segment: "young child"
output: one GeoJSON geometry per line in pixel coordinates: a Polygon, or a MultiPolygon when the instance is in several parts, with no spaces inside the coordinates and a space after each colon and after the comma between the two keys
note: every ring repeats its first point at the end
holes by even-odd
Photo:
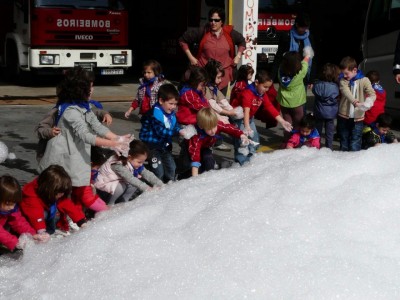
{"type": "MultiPolygon", "coordinates": [[[[55,126],[55,122],[58,112],[57,106],[49,111],[46,115],[39,123],[35,128],[35,131],[39,139],[38,146],[36,150],[36,158],[39,163],[44,154],[48,140],[58,135],[61,131],[59,127],[55,126]]],[[[94,112],[100,122],[104,123],[108,126],[112,124],[112,118],[111,114],[107,111],[103,110],[103,106],[98,102],[93,100],[89,100],[89,103],[97,108],[94,112]]],[[[93,72],[87,72],[87,76],[91,83],[91,88],[89,98],[90,99],[92,95],[94,90],[93,86],[95,78],[93,72]]],[[[56,94],[60,93],[61,86],[58,86],[56,90],[56,94]]]]}
{"type": "Polygon", "coordinates": [[[209,102],[204,96],[204,89],[205,85],[208,80],[208,76],[206,72],[203,68],[197,67],[191,67],[189,76],[187,80],[180,91],[180,97],[178,103],[178,110],[176,114],[177,119],[179,123],[183,125],[196,124],[196,116],[198,111],[203,108],[210,106],[209,102]]]}
{"type": "Polygon", "coordinates": [[[211,107],[216,111],[219,116],[219,120],[226,124],[230,123],[229,122],[228,116],[235,116],[236,112],[230,104],[226,98],[218,88],[218,86],[221,82],[222,78],[224,75],[224,70],[222,65],[220,62],[213,59],[209,59],[207,63],[204,67],[208,75],[209,82],[205,85],[205,97],[208,101],[211,107]]]}
{"type": "Polygon", "coordinates": [[[321,135],[322,133],[322,129],[325,128],[325,146],[333,151],[333,140],[335,129],[334,122],[337,116],[338,110],[338,103],[339,91],[338,82],[339,70],[338,66],[327,62],[323,67],[323,69],[318,81],[313,86],[312,91],[315,96],[314,105],[314,114],[316,121],[316,128],[321,135]]]}
{"type": "Polygon", "coordinates": [[[211,148],[216,142],[219,137],[219,133],[223,132],[233,136],[234,137],[241,140],[243,144],[248,144],[249,141],[246,135],[240,130],[232,124],[225,124],[218,120],[218,117],[216,113],[212,108],[208,107],[200,110],[197,114],[197,126],[196,124],[197,134],[186,140],[181,153],[185,153],[189,156],[190,166],[185,166],[191,168],[191,175],[196,176],[200,173],[211,170],[215,168],[215,160],[213,156],[211,148]]]}
{"type": "Polygon", "coordinates": [[[165,84],[160,87],[158,94],[158,101],[149,112],[142,116],[141,121],[142,126],[140,130],[139,139],[146,143],[150,150],[149,163],[148,167],[155,175],[165,183],[175,180],[176,165],[172,153],[172,137],[182,132],[182,130],[177,122],[175,112],[179,97],[179,93],[173,84],[165,84]]]}
{"type": "Polygon", "coordinates": [[[246,89],[247,85],[252,83],[252,79],[255,71],[254,70],[250,65],[241,65],[237,72],[237,77],[231,92],[230,99],[232,106],[236,107],[238,106],[237,102],[239,101],[239,97],[242,92],[246,89]]]}
{"type": "MultiPolygon", "coordinates": [[[[308,63],[312,55],[312,49],[309,47],[304,47],[303,60],[301,60],[301,55],[295,51],[286,52],[282,60],[278,73],[279,86],[277,99],[280,105],[283,119],[292,124],[295,129],[299,129],[299,124],[304,115],[304,106],[306,102],[306,92],[303,80],[307,74],[308,70],[308,63]]],[[[290,136],[290,132],[284,132],[284,142],[286,142],[290,136]]]]}
{"type": "Polygon", "coordinates": [[[355,59],[348,56],[341,60],[339,67],[341,71],[339,87],[341,94],[341,98],[339,103],[339,107],[337,123],[337,130],[340,140],[340,151],[358,151],[361,149],[364,114],[367,110],[371,108],[376,98],[376,94],[368,78],[364,77],[362,73],[357,67],[357,63],[355,59]]]}
{"type": "Polygon", "coordinates": [[[300,121],[300,130],[294,130],[291,136],[286,145],[286,149],[299,148],[305,146],[310,147],[314,147],[318,149],[320,148],[320,137],[318,131],[315,126],[316,122],[314,117],[312,114],[308,114],[300,121]]]}
{"type": "Polygon", "coordinates": [[[100,167],[98,176],[95,185],[96,189],[105,192],[101,194],[110,206],[118,202],[128,202],[134,195],[138,191],[142,192],[149,191],[154,187],[162,187],[164,183],[151,172],[144,168],[143,164],[147,159],[149,152],[149,150],[145,143],[138,140],[133,140],[130,144],[128,155],[124,156],[126,153],[120,156],[115,155],[111,157],[100,167]],[[151,185],[150,186],[140,179],[142,178],[151,185]]]}
{"type": "Polygon", "coordinates": [[[139,114],[143,115],[150,110],[153,105],[158,101],[157,96],[160,86],[166,83],[169,83],[169,81],[165,80],[162,74],[162,70],[161,66],[159,62],[155,60],[148,60],[143,63],[143,78],[139,78],[140,84],[137,93],[136,97],[132,103],[130,107],[125,113],[125,117],[128,119],[132,111],[139,107],[139,114]]]}
{"type": "Polygon", "coordinates": [[[122,151],[129,148],[130,135],[123,136],[119,136],[110,131],[107,127],[101,124],[91,109],[89,102],[92,86],[90,77],[87,70],[80,67],[76,67],[66,72],[64,80],[59,84],[57,108],[58,112],[55,123],[60,129],[60,134],[48,141],[44,155],[39,164],[39,172],[54,164],[60,165],[66,170],[72,181],[72,198],[86,207],[95,211],[101,211],[107,209],[106,204],[98,196],[94,194],[90,185],[91,171],[91,160],[90,156],[91,146],[101,146],[115,149],[117,151],[122,151]]]}
{"type": "Polygon", "coordinates": [[[386,96],[386,92],[380,84],[380,76],[378,72],[373,70],[367,73],[366,76],[370,81],[373,89],[375,90],[376,95],[376,99],[373,105],[369,110],[365,112],[364,123],[364,124],[368,125],[372,123],[376,122],[377,117],[381,114],[385,112],[386,96]]]}
{"type": "Polygon", "coordinates": [[[86,219],[81,205],[74,202],[69,198],[72,188],[71,178],[62,166],[56,165],[51,165],[43,170],[39,176],[24,186],[22,191],[23,195],[20,205],[23,214],[38,234],[46,232],[50,234],[54,234],[57,228],[68,234],[70,228],[68,223],[67,216],[80,227],[86,223],[86,219]],[[59,219],[57,213],[59,213],[59,219]]]}
{"type": "Polygon", "coordinates": [[[238,151],[240,147],[240,140],[236,139],[234,144],[235,148],[235,161],[241,165],[250,160],[250,157],[256,152],[259,141],[259,136],[254,121],[254,116],[255,114],[262,104],[265,111],[277,120],[282,126],[286,130],[290,132],[292,128],[291,124],[283,119],[279,112],[275,108],[269,100],[266,92],[272,85],[272,80],[267,71],[258,71],[255,77],[255,82],[247,86],[247,87],[241,94],[239,100],[235,103],[243,108],[244,115],[243,119],[234,120],[234,122],[245,134],[251,138],[254,143],[250,143],[249,146],[248,152],[245,156],[243,151],[238,151]]]}
{"type": "Polygon", "coordinates": [[[49,235],[45,232],[38,234],[36,232],[30,225],[25,218],[22,216],[18,206],[22,199],[21,188],[17,180],[13,177],[8,175],[0,176],[0,245],[4,245],[8,249],[12,251],[15,249],[23,249],[26,241],[22,238],[18,238],[23,234],[27,234],[32,235],[33,239],[40,242],[47,242],[49,239],[49,235]]]}
{"type": "Polygon", "coordinates": [[[362,142],[362,149],[366,149],[385,143],[391,144],[392,143],[398,143],[398,141],[394,134],[390,129],[392,122],[392,118],[388,113],[384,113],[379,115],[375,123],[373,123],[363,129],[362,142]]]}

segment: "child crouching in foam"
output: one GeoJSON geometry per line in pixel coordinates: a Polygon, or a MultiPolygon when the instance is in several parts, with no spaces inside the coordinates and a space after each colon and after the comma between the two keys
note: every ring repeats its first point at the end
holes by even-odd
{"type": "Polygon", "coordinates": [[[302,118],[299,125],[300,129],[292,131],[292,135],[289,139],[286,145],[287,149],[295,148],[299,148],[303,146],[312,147],[316,147],[314,148],[320,149],[320,136],[316,128],[316,122],[314,117],[312,114],[308,114],[302,118]]]}
{"type": "Polygon", "coordinates": [[[49,240],[49,236],[46,232],[36,233],[35,229],[30,225],[21,213],[18,205],[21,201],[22,197],[21,188],[17,180],[13,177],[8,175],[0,176],[0,245],[4,245],[7,249],[12,251],[15,249],[23,249],[26,243],[26,240],[23,234],[32,235],[33,239],[40,242],[46,242],[49,240]]]}
{"type": "Polygon", "coordinates": [[[246,135],[238,128],[231,124],[225,124],[219,120],[216,112],[211,107],[200,109],[197,115],[197,122],[196,129],[197,133],[188,140],[186,140],[181,151],[181,155],[186,152],[186,157],[189,156],[190,162],[189,161],[190,166],[186,166],[187,168],[191,168],[191,175],[196,176],[200,173],[214,169],[215,169],[215,160],[213,156],[211,148],[217,141],[217,139],[221,139],[219,133],[224,132],[238,139],[241,139],[242,143],[248,145],[249,141],[246,135]]]}
{"type": "Polygon", "coordinates": [[[128,153],[123,153],[121,156],[113,155],[100,167],[98,175],[94,185],[98,191],[102,194],[103,198],[110,206],[118,202],[127,202],[133,198],[137,190],[141,192],[151,191],[152,187],[162,187],[164,183],[151,172],[144,168],[144,163],[147,159],[149,152],[148,147],[142,142],[138,140],[133,140],[130,144],[128,153]],[[140,179],[144,179],[152,186],[150,186],[140,179]]]}

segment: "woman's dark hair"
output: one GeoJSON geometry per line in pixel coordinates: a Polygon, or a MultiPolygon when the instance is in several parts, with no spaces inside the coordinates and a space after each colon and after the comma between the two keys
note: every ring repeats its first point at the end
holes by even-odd
{"type": "Polygon", "coordinates": [[[216,7],[209,9],[208,17],[209,19],[212,18],[213,14],[217,13],[220,19],[221,19],[222,23],[225,23],[225,10],[222,8],[216,7]]]}
{"type": "Polygon", "coordinates": [[[319,77],[319,78],[321,81],[332,82],[337,82],[340,72],[339,68],[337,65],[330,63],[326,63],[323,67],[323,68],[319,77]]]}
{"type": "Polygon", "coordinates": [[[289,51],[284,54],[280,67],[280,70],[284,75],[293,77],[300,72],[301,68],[302,68],[301,61],[301,56],[298,52],[294,51],[289,51]]]}
{"type": "Polygon", "coordinates": [[[4,204],[9,205],[13,204],[18,203],[21,201],[22,197],[21,188],[19,182],[13,177],[9,175],[4,175],[0,177],[0,204],[4,204]]]}
{"type": "MultiPolygon", "coordinates": [[[[139,140],[134,140],[130,142],[129,147],[130,148],[128,154],[131,158],[134,158],[140,155],[144,155],[148,156],[148,155],[150,151],[146,144],[143,142],[139,140]]],[[[128,157],[125,157],[121,155],[118,159],[120,161],[122,161],[123,165],[126,165],[128,161],[128,157]]]]}
{"type": "Polygon", "coordinates": [[[315,129],[315,123],[316,125],[315,117],[310,113],[309,113],[301,119],[300,124],[299,123],[300,128],[306,128],[311,130],[315,129]]]}
{"type": "Polygon", "coordinates": [[[153,71],[156,77],[157,76],[161,74],[162,74],[162,69],[161,65],[158,61],[152,59],[145,61],[143,64],[143,70],[146,67],[150,67],[153,71]]]}
{"type": "Polygon", "coordinates": [[[238,70],[237,72],[237,76],[236,80],[239,81],[247,81],[248,79],[248,75],[250,74],[254,74],[255,71],[254,70],[252,66],[245,64],[247,65],[241,65],[238,70]]]}
{"type": "Polygon", "coordinates": [[[310,17],[307,13],[303,12],[299,12],[297,15],[295,20],[295,24],[299,27],[310,27],[311,21],[310,17]]]}
{"type": "Polygon", "coordinates": [[[42,200],[48,205],[53,204],[56,200],[55,196],[59,193],[63,193],[65,198],[67,196],[71,193],[72,187],[72,183],[70,177],[63,167],[58,165],[49,165],[38,177],[38,182],[37,193],[42,200]]]}
{"type": "Polygon", "coordinates": [[[87,70],[80,67],[75,67],[70,69],[65,72],[65,76],[63,80],[58,84],[56,91],[58,99],[58,104],[67,103],[77,103],[88,102],[91,92],[92,85],[94,81],[94,76],[93,72],[87,70]]]}
{"type": "Polygon", "coordinates": [[[210,58],[204,68],[206,70],[210,83],[214,85],[215,83],[216,76],[218,75],[218,72],[221,72],[223,77],[225,74],[225,72],[223,67],[221,63],[218,61],[211,58],[210,58]]]}

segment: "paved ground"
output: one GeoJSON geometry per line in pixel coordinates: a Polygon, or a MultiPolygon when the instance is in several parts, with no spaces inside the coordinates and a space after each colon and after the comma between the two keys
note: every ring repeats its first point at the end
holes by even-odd
{"type": "MultiPolygon", "coordinates": [[[[10,152],[15,153],[17,159],[11,160],[7,160],[0,165],[0,175],[7,173],[17,178],[23,184],[33,179],[37,174],[36,170],[37,164],[35,157],[35,151],[37,143],[37,138],[34,133],[34,129],[36,125],[53,106],[55,102],[54,92],[55,90],[53,86],[35,87],[10,87],[0,84],[0,117],[0,140],[8,146],[10,152]]],[[[131,101],[136,93],[138,84],[133,82],[124,82],[109,86],[96,85],[93,98],[102,102],[106,110],[110,111],[114,119],[110,129],[117,134],[133,133],[138,136],[140,125],[139,118],[136,111],[129,120],[125,119],[124,113],[129,107],[131,101]]],[[[279,127],[271,129],[265,129],[262,123],[256,122],[260,134],[261,144],[261,151],[266,152],[277,149],[281,142],[283,134],[283,129],[279,127]]],[[[233,162],[233,151],[228,152],[214,151],[218,162],[226,161],[233,162]]],[[[312,97],[309,93],[308,102],[308,108],[312,106],[312,97]]],[[[179,146],[174,143],[174,154],[179,153],[179,146]]],[[[229,144],[231,138],[227,137],[225,142],[229,144]]],[[[333,146],[338,147],[338,143],[336,141],[333,146]]],[[[400,131],[395,133],[400,137],[400,131]]]]}
{"type": "MultiPolygon", "coordinates": [[[[19,179],[22,184],[31,180],[37,173],[36,171],[37,165],[35,157],[35,151],[37,143],[37,138],[34,132],[34,127],[43,117],[52,106],[49,104],[42,104],[38,105],[0,105],[0,118],[1,122],[0,133],[0,140],[8,146],[10,152],[15,153],[17,159],[11,160],[7,160],[0,165],[0,175],[7,173],[19,179]]],[[[129,107],[131,101],[119,102],[104,102],[104,108],[112,113],[113,119],[113,123],[110,128],[114,132],[118,134],[132,133],[138,136],[140,125],[139,118],[136,113],[132,114],[129,120],[125,119],[124,113],[129,107]]],[[[281,128],[271,130],[267,130],[260,125],[259,130],[261,136],[261,145],[268,145],[277,146],[283,133],[281,128]]],[[[233,151],[228,152],[216,151],[215,153],[219,162],[224,160],[233,161],[233,151]]],[[[179,153],[179,146],[174,143],[174,154],[179,153]]],[[[263,150],[270,150],[264,146],[263,150]]],[[[225,140],[229,143],[229,137],[225,140]]]]}

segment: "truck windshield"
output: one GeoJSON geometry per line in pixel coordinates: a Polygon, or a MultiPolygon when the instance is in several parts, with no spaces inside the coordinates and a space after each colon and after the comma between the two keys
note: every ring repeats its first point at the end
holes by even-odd
{"type": "Polygon", "coordinates": [[[283,13],[281,12],[288,13],[295,12],[299,7],[302,4],[300,0],[259,0],[259,10],[260,12],[279,13],[283,13]]]}
{"type": "Polygon", "coordinates": [[[35,0],[35,7],[62,7],[86,9],[106,9],[121,10],[124,8],[121,2],[116,0],[60,0],[35,0]]]}

